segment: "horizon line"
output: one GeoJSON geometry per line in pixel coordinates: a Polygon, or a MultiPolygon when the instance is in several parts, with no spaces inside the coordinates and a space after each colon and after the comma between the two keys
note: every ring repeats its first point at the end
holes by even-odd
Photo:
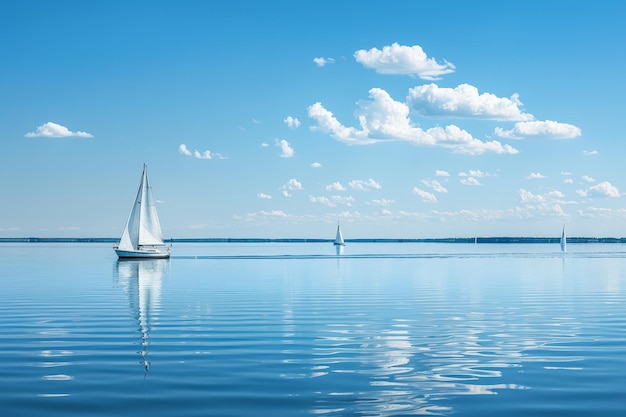
{"type": "MultiPolygon", "coordinates": [[[[345,239],[345,242],[358,243],[560,243],[561,236],[550,237],[528,236],[475,236],[473,237],[421,238],[357,238],[345,239]]],[[[191,243],[195,242],[202,243],[270,243],[274,242],[285,243],[315,243],[334,242],[333,238],[166,238],[163,243],[191,243]]],[[[42,243],[46,242],[55,243],[114,243],[119,242],[120,238],[96,237],[0,237],[0,243],[42,243]]],[[[626,243],[626,237],[566,237],[567,243],[626,243]]]]}

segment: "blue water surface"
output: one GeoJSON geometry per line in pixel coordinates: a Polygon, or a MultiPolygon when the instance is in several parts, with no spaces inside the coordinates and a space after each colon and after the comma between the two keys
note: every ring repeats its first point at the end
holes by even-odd
{"type": "Polygon", "coordinates": [[[423,414],[465,416],[624,416],[626,412],[626,247],[620,244],[569,245],[567,254],[549,244],[495,245],[407,243],[353,243],[340,250],[327,243],[175,244],[170,260],[118,261],[110,245],[94,243],[2,243],[0,247],[0,415],[7,416],[305,416],[403,416],[423,414]]]}

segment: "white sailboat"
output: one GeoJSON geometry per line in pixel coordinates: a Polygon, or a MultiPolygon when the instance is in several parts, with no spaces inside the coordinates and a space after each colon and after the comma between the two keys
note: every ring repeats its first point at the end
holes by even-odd
{"type": "Polygon", "coordinates": [[[341,246],[345,246],[345,244],[340,227],[340,226],[338,223],[335,241],[333,243],[334,245],[341,246]]]}
{"type": "Polygon", "coordinates": [[[115,251],[120,259],[129,258],[169,258],[170,254],[170,249],[164,245],[161,228],[151,188],[147,174],[147,166],[144,164],[140,186],[125,227],[122,236],[118,245],[114,246],[115,251]]]}
{"type": "Polygon", "coordinates": [[[563,227],[562,234],[560,240],[560,244],[561,250],[562,252],[566,252],[566,239],[565,228],[565,224],[563,227]]]}

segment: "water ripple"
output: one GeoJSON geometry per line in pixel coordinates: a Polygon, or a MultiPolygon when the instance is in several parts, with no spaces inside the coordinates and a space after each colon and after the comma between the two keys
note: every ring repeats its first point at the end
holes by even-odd
{"type": "Polygon", "coordinates": [[[319,258],[307,256],[248,258],[233,256],[125,263],[97,258],[74,265],[69,259],[31,272],[22,280],[0,278],[7,289],[0,296],[0,355],[2,359],[0,406],[3,415],[45,415],[55,417],[88,414],[95,416],[149,414],[155,417],[215,415],[226,416],[291,416],[317,414],[327,416],[478,415],[489,414],[513,416],[566,414],[616,416],[622,414],[626,380],[621,371],[626,365],[626,264],[620,257],[570,256],[565,260],[552,256],[409,256],[319,258]]]}

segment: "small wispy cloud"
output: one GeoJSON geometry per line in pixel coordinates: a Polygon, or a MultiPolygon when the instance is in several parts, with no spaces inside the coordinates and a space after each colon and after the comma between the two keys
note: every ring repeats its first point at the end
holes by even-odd
{"type": "Polygon", "coordinates": [[[370,179],[366,181],[362,180],[354,180],[349,182],[349,186],[354,189],[357,190],[361,191],[365,191],[373,189],[380,189],[382,188],[379,183],[374,180],[370,178],[370,179]]]}
{"type": "Polygon", "coordinates": [[[421,198],[423,202],[432,203],[438,202],[437,201],[437,199],[435,195],[427,191],[421,189],[417,187],[414,187],[412,191],[413,193],[417,195],[421,198]]]}
{"type": "Polygon", "coordinates": [[[525,179],[545,179],[548,178],[544,175],[540,173],[536,172],[531,172],[527,177],[526,175],[525,179]]]}
{"type": "Polygon", "coordinates": [[[583,181],[588,183],[592,183],[596,181],[595,179],[589,176],[585,175],[581,177],[583,181]]]}
{"type": "Polygon", "coordinates": [[[313,196],[309,196],[309,200],[314,203],[319,203],[325,205],[329,207],[337,207],[338,205],[347,206],[351,206],[357,200],[350,196],[346,197],[335,195],[336,196],[324,197],[326,196],[317,197],[313,196]]]}
{"type": "Polygon", "coordinates": [[[381,206],[386,207],[395,204],[395,201],[390,199],[374,199],[367,203],[368,204],[376,206],[381,206]]]}
{"type": "Polygon", "coordinates": [[[267,194],[262,193],[258,193],[257,196],[258,198],[263,199],[272,199],[272,196],[267,194]]]}
{"type": "Polygon", "coordinates": [[[459,171],[458,176],[463,177],[475,177],[480,178],[489,176],[489,173],[481,171],[482,170],[470,170],[467,172],[460,172],[459,171]]]}
{"type": "Polygon", "coordinates": [[[310,166],[310,167],[315,168],[320,168],[322,167],[321,163],[317,162],[313,162],[310,166]]]}
{"type": "Polygon", "coordinates": [[[479,186],[483,184],[475,178],[473,177],[464,177],[459,180],[459,181],[461,184],[471,186],[479,186]]]}
{"type": "Polygon", "coordinates": [[[34,132],[26,133],[24,136],[29,138],[34,137],[42,137],[55,138],[70,137],[91,138],[94,136],[90,133],[79,131],[73,132],[66,127],[56,123],[48,122],[38,127],[34,132]]]}
{"type": "Polygon", "coordinates": [[[328,64],[331,64],[335,62],[335,59],[333,58],[328,57],[328,58],[321,57],[317,57],[313,59],[313,62],[319,67],[323,67],[328,64]]]}
{"type": "Polygon", "coordinates": [[[301,122],[298,119],[291,116],[288,116],[288,117],[284,119],[285,124],[291,129],[296,129],[300,126],[301,122]]]}
{"type": "Polygon", "coordinates": [[[476,178],[482,178],[490,176],[490,174],[486,172],[479,170],[470,170],[466,172],[459,172],[458,175],[460,178],[459,182],[464,185],[473,186],[479,186],[483,184],[476,178]]]}
{"type": "Polygon", "coordinates": [[[190,151],[185,144],[181,144],[178,149],[180,154],[187,156],[191,156],[200,159],[210,160],[213,159],[228,159],[228,158],[218,153],[214,153],[208,150],[201,152],[197,150],[190,151]]]}
{"type": "Polygon", "coordinates": [[[281,152],[280,157],[285,158],[290,158],[294,156],[295,152],[295,151],[291,146],[287,140],[283,139],[279,141],[277,140],[275,145],[281,148],[281,152]]]}
{"type": "Polygon", "coordinates": [[[446,171],[442,170],[436,170],[435,173],[436,176],[441,177],[449,177],[450,175],[450,173],[446,171]]]}
{"type": "Polygon", "coordinates": [[[597,155],[599,152],[595,150],[587,151],[588,150],[583,150],[582,153],[583,156],[590,156],[597,155]]]}
{"type": "Polygon", "coordinates": [[[428,187],[439,193],[447,193],[447,189],[440,184],[437,180],[425,179],[426,180],[422,180],[422,185],[423,184],[428,187]]]}
{"type": "Polygon", "coordinates": [[[544,121],[531,121],[519,122],[514,125],[513,129],[507,130],[497,127],[495,130],[495,134],[502,138],[509,139],[520,139],[534,137],[544,137],[550,139],[571,139],[581,135],[582,131],[579,127],[569,124],[548,120],[544,121]]]}
{"type": "Polygon", "coordinates": [[[259,146],[264,147],[269,147],[269,144],[268,144],[264,142],[259,146]]]}

